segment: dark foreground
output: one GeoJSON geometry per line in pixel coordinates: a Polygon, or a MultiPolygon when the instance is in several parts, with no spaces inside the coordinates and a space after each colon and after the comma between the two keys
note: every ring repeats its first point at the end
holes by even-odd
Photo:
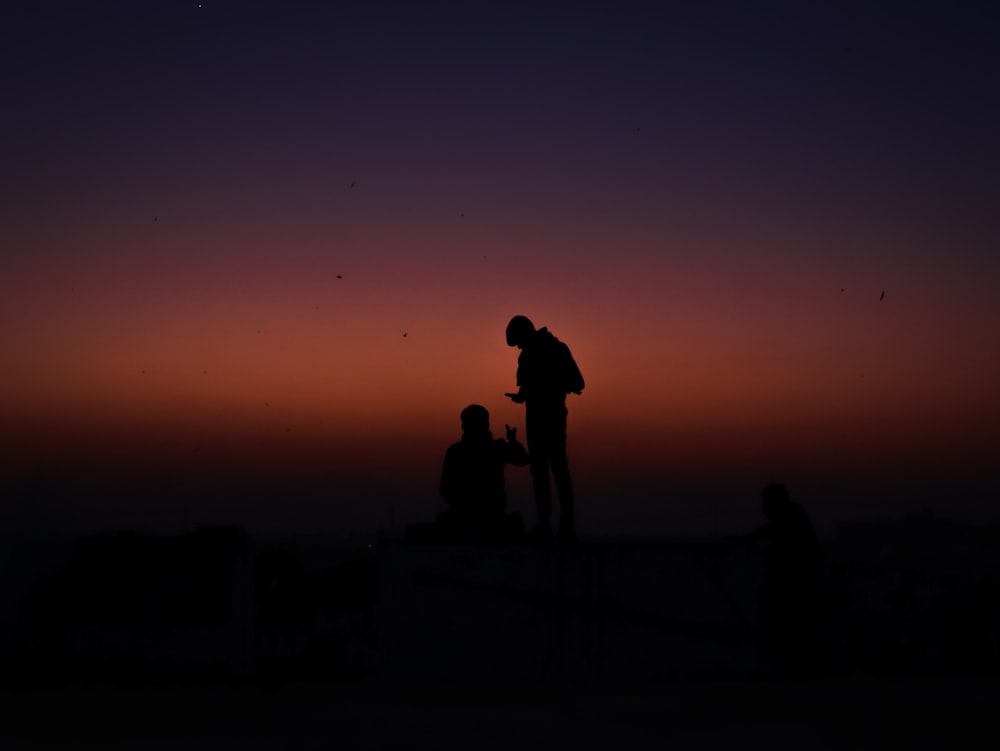
{"type": "Polygon", "coordinates": [[[969,678],[886,679],[844,677],[801,681],[783,680],[681,681],[651,685],[496,684],[492,685],[366,682],[286,685],[275,691],[253,686],[150,686],[128,688],[89,684],[3,693],[0,746],[10,749],[126,748],[131,749],[333,749],[437,748],[441,749],[608,748],[759,749],[993,748],[996,736],[994,713],[1000,702],[1000,681],[969,678]]]}
{"type": "Polygon", "coordinates": [[[170,539],[124,533],[82,539],[64,565],[27,592],[13,622],[0,631],[0,748],[238,749],[415,748],[453,749],[608,748],[753,749],[996,748],[995,711],[1000,705],[1000,567],[994,538],[917,518],[897,527],[844,533],[827,556],[824,616],[810,642],[812,660],[773,659],[762,654],[762,550],[751,542],[691,541],[534,546],[382,543],[339,551],[322,540],[314,548],[256,544],[235,528],[210,528],[170,539]]]}

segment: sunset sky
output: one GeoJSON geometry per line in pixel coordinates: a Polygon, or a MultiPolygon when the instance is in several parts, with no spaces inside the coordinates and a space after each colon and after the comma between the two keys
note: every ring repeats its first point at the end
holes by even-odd
{"type": "MultiPolygon", "coordinates": [[[[824,529],[842,520],[899,514],[926,507],[946,516],[993,519],[1000,488],[1000,67],[998,12],[983,3],[577,2],[57,2],[8,8],[0,32],[3,103],[0,221],[0,362],[3,482],[15,499],[0,514],[3,524],[81,532],[112,527],[183,529],[200,522],[237,522],[259,532],[364,530],[434,517],[443,451],[459,436],[458,412],[473,401],[489,408],[497,435],[505,422],[523,429],[523,407],[509,403],[518,353],[503,341],[508,318],[522,313],[569,344],[588,383],[582,395],[569,397],[569,439],[581,534],[726,534],[758,521],[756,492],[767,482],[783,479],[824,529]]],[[[510,468],[510,506],[534,521],[527,470],[510,468]]]]}

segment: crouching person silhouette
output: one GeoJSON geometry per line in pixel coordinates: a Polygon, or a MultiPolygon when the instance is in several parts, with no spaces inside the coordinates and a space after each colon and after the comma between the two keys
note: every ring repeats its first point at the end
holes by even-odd
{"type": "Polygon", "coordinates": [[[462,439],[449,447],[444,458],[440,487],[441,498],[449,508],[437,517],[437,522],[442,538],[453,541],[494,541],[518,536],[524,528],[519,513],[506,514],[506,494],[504,473],[506,465],[525,466],[529,461],[528,453],[516,437],[516,430],[506,426],[506,439],[494,439],[490,430],[488,410],[474,403],[461,411],[462,439]]]}

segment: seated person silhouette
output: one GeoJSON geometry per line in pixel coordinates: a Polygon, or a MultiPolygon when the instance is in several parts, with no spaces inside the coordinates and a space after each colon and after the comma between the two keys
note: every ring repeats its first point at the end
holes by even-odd
{"type": "Polygon", "coordinates": [[[440,487],[441,497],[449,508],[437,517],[438,530],[445,539],[456,541],[486,541],[518,536],[523,527],[519,513],[506,514],[505,465],[526,466],[529,462],[528,452],[516,437],[516,430],[506,426],[506,439],[494,439],[489,427],[489,413],[483,406],[472,404],[461,411],[462,439],[448,448],[444,459],[440,487]]]}

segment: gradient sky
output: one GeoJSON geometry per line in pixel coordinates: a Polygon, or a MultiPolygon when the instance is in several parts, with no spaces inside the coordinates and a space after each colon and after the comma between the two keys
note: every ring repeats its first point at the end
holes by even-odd
{"type": "MultiPolygon", "coordinates": [[[[256,531],[347,530],[432,518],[443,450],[459,435],[458,412],[472,401],[491,409],[494,428],[523,424],[523,408],[510,403],[517,353],[502,338],[508,318],[523,313],[570,345],[588,383],[583,395],[570,397],[570,455],[579,492],[580,529],[587,534],[726,533],[757,521],[756,492],[766,481],[784,479],[821,525],[930,507],[943,515],[992,518],[1000,489],[1000,211],[1000,23],[984,3],[577,3],[59,2],[8,9],[0,34],[3,122],[0,218],[0,338],[4,481],[18,500],[4,510],[4,523],[82,532],[112,526],[175,528],[206,520],[242,523],[256,531]]],[[[511,506],[534,520],[526,470],[510,469],[511,506]]]]}

